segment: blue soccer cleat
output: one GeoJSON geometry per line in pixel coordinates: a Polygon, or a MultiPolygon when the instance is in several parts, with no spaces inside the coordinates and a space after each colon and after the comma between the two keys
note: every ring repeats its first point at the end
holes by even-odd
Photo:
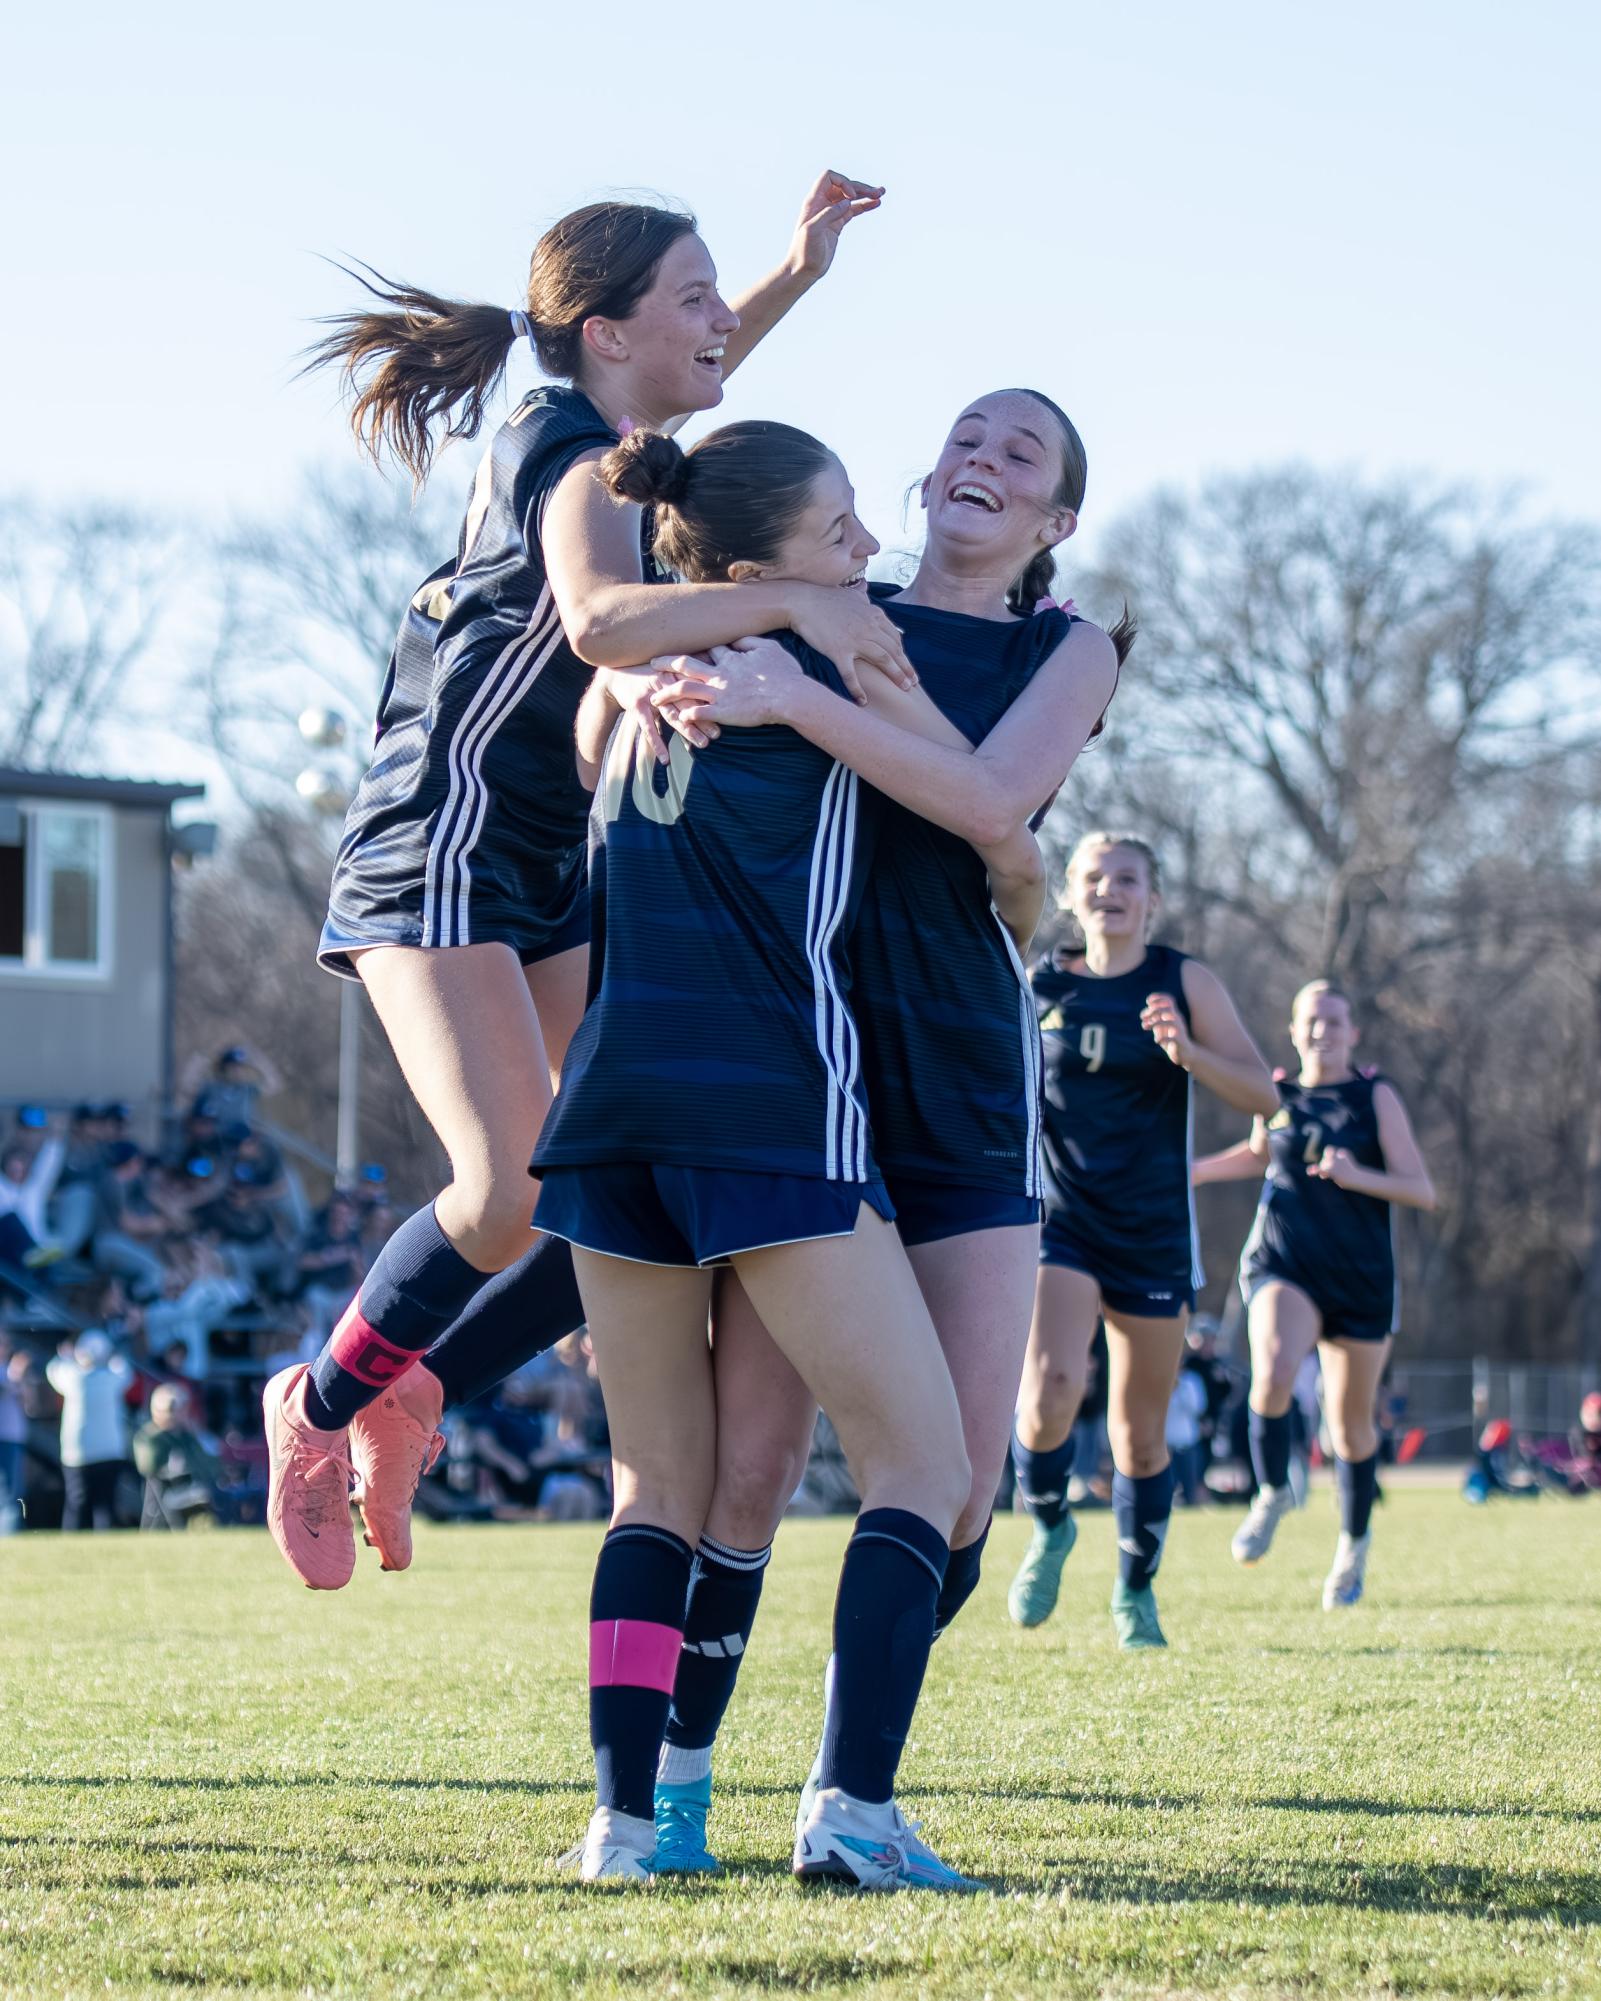
{"type": "Polygon", "coordinates": [[[713,1874],[721,1872],[720,1860],[706,1846],[706,1825],[712,1794],[712,1780],[709,1772],[700,1779],[678,1783],[657,1782],[654,1794],[656,1849],[649,1866],[654,1874],[713,1874]]]}
{"type": "Polygon", "coordinates": [[[1062,1569],[1077,1540],[1078,1530],[1074,1518],[1068,1514],[1059,1523],[1047,1526],[1035,1518],[1030,1545],[1008,1592],[1008,1608],[1013,1622],[1024,1628],[1035,1628],[1047,1620],[1057,1605],[1062,1569]]]}

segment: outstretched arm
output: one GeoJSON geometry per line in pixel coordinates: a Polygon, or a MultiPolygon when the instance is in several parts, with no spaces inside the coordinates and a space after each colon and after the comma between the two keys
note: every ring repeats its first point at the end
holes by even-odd
{"type": "Polygon", "coordinates": [[[829,271],[843,230],[857,217],[878,209],[886,190],[828,170],[821,175],[805,199],[787,254],[775,270],[732,302],[742,324],[725,342],[724,378],[740,365],[801,298],[829,271]]]}
{"type": "Polygon", "coordinates": [[[908,694],[876,677],[864,683],[864,706],[843,702],[825,686],[807,678],[784,648],[758,641],[715,651],[711,673],[696,668],[656,697],[658,705],[697,725],[785,723],[896,801],[984,850],[1009,840],[1039,804],[1061,785],[1109,700],[1115,683],[1116,657],[1111,641],[1099,628],[1078,622],[981,744],[972,751],[932,739],[915,718],[933,706],[918,689],[908,694]]]}
{"type": "Polygon", "coordinates": [[[1236,1180],[1260,1179],[1266,1167],[1268,1155],[1265,1121],[1259,1117],[1254,1120],[1250,1137],[1214,1154],[1199,1157],[1192,1164],[1191,1179],[1194,1186],[1236,1180]]]}

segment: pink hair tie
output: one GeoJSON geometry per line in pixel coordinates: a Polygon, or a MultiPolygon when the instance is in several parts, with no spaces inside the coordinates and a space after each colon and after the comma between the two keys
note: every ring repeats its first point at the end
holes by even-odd
{"type": "Polygon", "coordinates": [[[619,438],[623,439],[631,435],[636,428],[634,421],[629,417],[625,415],[620,418],[616,427],[619,438]]]}
{"type": "Polygon", "coordinates": [[[1075,602],[1070,598],[1065,598],[1059,602],[1055,601],[1047,594],[1037,600],[1033,609],[1036,615],[1049,610],[1058,610],[1065,614],[1077,615],[1075,602]]]}

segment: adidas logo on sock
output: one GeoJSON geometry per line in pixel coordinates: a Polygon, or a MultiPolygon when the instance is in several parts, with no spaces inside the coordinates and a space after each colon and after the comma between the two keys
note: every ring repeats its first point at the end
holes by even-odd
{"type": "Polygon", "coordinates": [[[685,1638],[682,1643],[682,1651],[710,1658],[737,1658],[744,1652],[744,1642],[739,1634],[734,1633],[719,1639],[707,1639],[697,1643],[685,1638]]]}

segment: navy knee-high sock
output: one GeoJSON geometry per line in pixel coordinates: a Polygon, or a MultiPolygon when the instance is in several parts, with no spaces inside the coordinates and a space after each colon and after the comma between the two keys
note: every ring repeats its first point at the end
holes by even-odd
{"type": "Polygon", "coordinates": [[[820,1785],[839,1788],[863,1802],[884,1803],[893,1796],[895,1775],[925,1674],[934,1631],[934,1611],[949,1555],[948,1543],[929,1522],[909,1511],[880,1507],[859,1515],[842,1566],[834,1620],[835,1679],[820,1755],[820,1785]]]}
{"type": "Polygon", "coordinates": [[[1288,1410],[1275,1416],[1265,1415],[1251,1408],[1248,1414],[1248,1430],[1251,1461],[1259,1486],[1281,1488],[1288,1484],[1292,1436],[1291,1414],[1288,1410]]]}
{"type": "Polygon", "coordinates": [[[1378,1457],[1376,1452],[1365,1459],[1353,1462],[1336,1457],[1336,1473],[1342,1530],[1355,1540],[1368,1534],[1371,1514],[1377,1491],[1378,1457]]]}
{"type": "Polygon", "coordinates": [[[1120,1578],[1130,1590],[1139,1591],[1149,1586],[1159,1569],[1170,1519],[1175,1485],[1171,1463],[1157,1474],[1135,1478],[1114,1471],[1113,1502],[1118,1537],[1120,1578]]]}
{"type": "Polygon", "coordinates": [[[1023,1446],[1013,1432],[1012,1453],[1017,1489],[1029,1513],[1046,1527],[1057,1526],[1068,1514],[1067,1490],[1076,1452],[1076,1431],[1071,1429],[1067,1437],[1058,1447],[1035,1450],[1023,1446]]]}
{"type": "Polygon", "coordinates": [[[772,1547],[742,1551],[703,1535],[694,1555],[683,1638],[657,1775],[666,1783],[685,1783],[704,1777],[711,1769],[712,1749],[737,1680],[756,1617],[772,1547]]]}
{"type": "Polygon", "coordinates": [[[469,1402],[583,1325],[585,1317],[577,1286],[569,1243],[540,1233],[518,1261],[482,1284],[427,1352],[426,1364],[444,1386],[447,1409],[469,1402]]]}
{"type": "Polygon", "coordinates": [[[652,1818],[658,1757],[681,1647],[692,1552],[680,1536],[652,1524],[633,1523],[611,1530],[602,1543],[592,1586],[590,1638],[590,1728],[596,1768],[598,1806],[647,1820],[652,1818]]]}
{"type": "Polygon", "coordinates": [[[451,1322],[488,1276],[469,1263],[444,1236],[431,1204],[405,1220],[390,1237],[308,1374],[305,1396],[307,1416],[317,1429],[343,1427],[384,1388],[401,1376],[451,1322]]]}
{"type": "Polygon", "coordinates": [[[942,1585],[936,1602],[934,1635],[936,1639],[944,1633],[976,1589],[980,1577],[983,1553],[993,1520],[987,1520],[980,1534],[973,1542],[951,1550],[942,1585]]]}

